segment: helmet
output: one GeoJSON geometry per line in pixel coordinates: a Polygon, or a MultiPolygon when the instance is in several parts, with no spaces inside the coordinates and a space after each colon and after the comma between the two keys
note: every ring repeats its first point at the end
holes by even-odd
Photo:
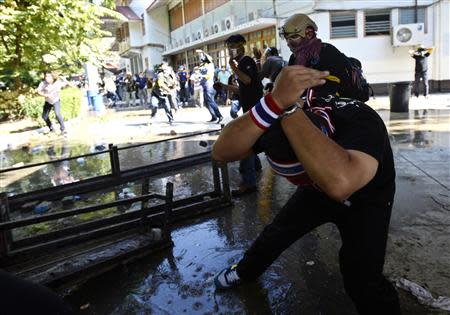
{"type": "Polygon", "coordinates": [[[316,31],[318,30],[317,26],[314,21],[311,20],[307,15],[303,14],[295,14],[285,20],[284,24],[280,29],[280,36],[284,36],[295,33],[301,35],[299,36],[305,37],[305,33],[307,26],[311,27],[316,31]]]}

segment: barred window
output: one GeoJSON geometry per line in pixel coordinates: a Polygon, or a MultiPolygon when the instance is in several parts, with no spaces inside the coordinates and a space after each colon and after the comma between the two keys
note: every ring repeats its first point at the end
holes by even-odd
{"type": "Polygon", "coordinates": [[[426,8],[424,7],[421,7],[417,8],[417,22],[416,19],[416,12],[415,8],[401,8],[399,11],[400,16],[399,17],[399,24],[404,24],[421,23],[425,23],[426,8]]]}
{"type": "Polygon", "coordinates": [[[330,19],[331,21],[331,38],[339,38],[352,37],[356,37],[356,16],[355,12],[342,12],[338,13],[331,13],[330,19]]]}
{"type": "Polygon", "coordinates": [[[365,11],[365,36],[378,35],[390,35],[390,10],[381,10],[379,11],[365,11]]]}

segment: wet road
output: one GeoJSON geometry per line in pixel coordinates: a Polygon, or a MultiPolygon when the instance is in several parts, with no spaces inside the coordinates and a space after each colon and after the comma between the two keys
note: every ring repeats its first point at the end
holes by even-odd
{"type": "MultiPolygon", "coordinates": [[[[88,282],[67,298],[76,308],[90,303],[80,314],[334,314],[356,314],[354,307],[344,291],[338,265],[339,233],[332,224],[322,226],[295,243],[285,251],[257,282],[245,284],[235,290],[217,293],[211,280],[213,275],[225,267],[237,261],[262,229],[273,217],[293,192],[295,188],[282,178],[276,177],[267,169],[260,174],[259,193],[235,201],[234,207],[216,212],[174,227],[172,235],[175,247],[110,272],[94,280],[88,282]]],[[[397,169],[397,191],[391,223],[385,270],[388,277],[394,280],[403,277],[425,286],[435,295],[450,296],[450,252],[448,244],[450,237],[450,171],[448,162],[450,158],[450,111],[422,111],[408,115],[380,112],[390,132],[397,169]]],[[[189,195],[191,187],[203,189],[200,185],[213,186],[208,176],[201,177],[195,185],[190,182],[205,170],[197,170],[188,175],[176,175],[170,179],[180,178],[175,184],[175,192],[182,188],[189,195]]],[[[421,305],[408,293],[399,291],[404,314],[448,314],[421,305]]],[[[230,166],[230,176],[235,186],[240,176],[235,163],[230,166]]],[[[161,185],[167,179],[160,179],[161,185]]]]}

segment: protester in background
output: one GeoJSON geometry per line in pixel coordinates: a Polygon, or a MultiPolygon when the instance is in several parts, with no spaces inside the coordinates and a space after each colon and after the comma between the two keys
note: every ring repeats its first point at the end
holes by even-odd
{"type": "MultiPolygon", "coordinates": [[[[229,64],[238,82],[238,87],[230,85],[221,85],[222,87],[239,95],[239,104],[242,108],[244,113],[250,110],[259,100],[263,95],[263,87],[260,80],[258,68],[253,58],[245,55],[245,47],[246,41],[242,35],[238,34],[230,36],[226,41],[230,56],[229,64]]],[[[242,176],[241,182],[238,188],[232,191],[232,195],[236,197],[255,192],[257,190],[256,181],[256,164],[260,164],[259,160],[256,155],[250,155],[240,161],[240,168],[242,176]]]]}
{"type": "Polygon", "coordinates": [[[116,78],[115,82],[117,95],[120,101],[123,101],[124,99],[124,91],[125,85],[124,81],[126,76],[126,74],[124,70],[120,72],[120,73],[116,78]]]}
{"type": "Polygon", "coordinates": [[[146,104],[147,96],[147,78],[144,73],[145,72],[141,72],[138,77],[136,83],[138,91],[138,95],[141,108],[142,106],[143,108],[146,104]]]}
{"type": "Polygon", "coordinates": [[[264,57],[264,62],[260,74],[261,79],[266,78],[270,79],[274,83],[277,76],[283,67],[287,65],[287,62],[280,56],[276,47],[268,47],[265,52],[264,57]]]}
{"type": "Polygon", "coordinates": [[[253,58],[256,64],[258,72],[259,71],[261,71],[261,62],[262,54],[260,50],[255,46],[252,50],[253,54],[253,58]]]}
{"type": "Polygon", "coordinates": [[[180,66],[178,73],[178,77],[180,89],[180,101],[183,107],[188,105],[189,96],[188,93],[188,88],[187,83],[189,79],[189,75],[184,66],[180,66]]]}
{"type": "Polygon", "coordinates": [[[220,123],[223,119],[219,109],[214,99],[215,92],[214,85],[214,74],[215,70],[212,57],[203,51],[199,49],[195,51],[199,54],[200,62],[200,72],[202,75],[202,79],[201,83],[203,88],[204,97],[204,101],[211,115],[211,119],[207,122],[215,122],[220,123]]]}
{"type": "Polygon", "coordinates": [[[428,70],[427,59],[430,55],[433,48],[425,49],[422,44],[418,49],[409,51],[411,55],[415,60],[415,79],[414,83],[413,92],[416,97],[419,97],[419,88],[420,80],[422,79],[424,87],[424,97],[428,97],[429,88],[428,81],[428,76],[427,72],[428,70]]]}
{"type": "Polygon", "coordinates": [[[199,66],[195,66],[194,69],[193,73],[190,75],[190,79],[191,85],[193,88],[193,98],[195,106],[202,107],[203,107],[204,103],[203,86],[202,88],[201,82],[203,78],[203,77],[200,72],[199,66]]]}
{"type": "Polygon", "coordinates": [[[116,106],[116,102],[118,99],[118,97],[116,93],[117,88],[113,78],[112,76],[106,76],[108,77],[104,77],[103,82],[104,80],[104,89],[106,97],[108,101],[108,102],[107,106],[111,107],[115,107],[116,106]]]}
{"type": "Polygon", "coordinates": [[[163,61],[161,65],[163,72],[165,78],[164,79],[165,82],[170,91],[170,92],[167,96],[171,107],[175,112],[179,109],[179,105],[177,101],[177,88],[178,82],[177,77],[173,69],[167,62],[168,61],[163,61]]]}
{"type": "Polygon", "coordinates": [[[130,105],[130,100],[132,100],[132,106],[134,106],[136,102],[135,89],[135,81],[134,81],[132,76],[131,73],[127,73],[127,74],[124,80],[125,90],[125,99],[127,107],[131,106],[130,105]]]}
{"type": "Polygon", "coordinates": [[[356,88],[349,82],[353,81],[352,74],[348,70],[349,59],[334,46],[328,43],[322,42],[317,36],[318,27],[306,14],[294,14],[286,20],[280,30],[280,34],[286,41],[292,53],[288,65],[301,65],[319,70],[326,70],[330,72],[325,84],[308,89],[305,93],[307,106],[314,107],[314,101],[315,97],[321,96],[325,97],[329,95],[352,98],[356,88]]]}
{"type": "Polygon", "coordinates": [[[43,109],[42,118],[45,122],[51,132],[55,132],[51,121],[49,117],[50,112],[53,107],[54,111],[59,124],[61,133],[65,135],[67,133],[65,129],[64,120],[61,113],[61,108],[60,93],[62,88],[68,85],[75,87],[75,85],[73,85],[63,78],[60,78],[56,72],[47,72],[44,77],[44,81],[40,83],[37,89],[37,93],[45,98],[45,101],[43,109]]]}
{"type": "MultiPolygon", "coordinates": [[[[220,71],[218,72],[217,76],[217,80],[221,83],[225,85],[229,84],[229,78],[231,75],[225,67],[226,66],[222,66],[220,71]]],[[[224,103],[226,102],[227,98],[227,92],[225,88],[222,88],[218,91],[219,95],[219,99],[224,103]]]]}
{"type": "Polygon", "coordinates": [[[147,80],[147,88],[146,86],[147,91],[146,96],[147,94],[148,100],[146,98],[146,104],[147,102],[150,103],[151,101],[151,96],[153,85],[153,75],[151,73],[147,72],[146,74],[147,80]]]}
{"type": "Polygon", "coordinates": [[[239,94],[232,91],[235,91],[239,89],[238,81],[234,75],[230,75],[228,81],[228,85],[235,87],[235,89],[229,89],[223,88],[224,91],[227,91],[227,97],[226,104],[227,106],[231,106],[230,111],[230,116],[234,119],[238,117],[238,113],[241,107],[240,105],[239,98],[239,94]]]}

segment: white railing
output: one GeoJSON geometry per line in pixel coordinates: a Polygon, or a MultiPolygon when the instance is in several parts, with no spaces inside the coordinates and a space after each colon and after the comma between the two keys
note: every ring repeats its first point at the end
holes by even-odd
{"type": "Polygon", "coordinates": [[[131,45],[130,43],[130,39],[129,38],[125,38],[123,41],[119,42],[119,54],[123,53],[130,49],[131,45]]]}

